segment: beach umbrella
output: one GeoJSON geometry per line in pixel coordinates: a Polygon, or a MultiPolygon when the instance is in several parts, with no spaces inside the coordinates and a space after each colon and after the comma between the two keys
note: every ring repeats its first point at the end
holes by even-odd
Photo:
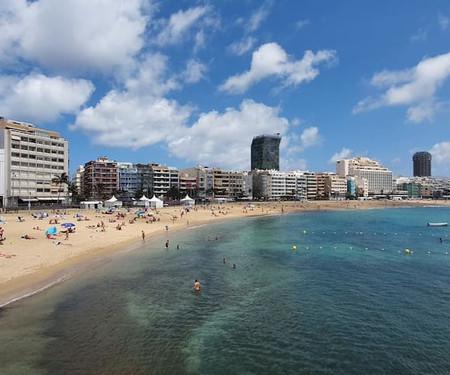
{"type": "Polygon", "coordinates": [[[142,215],[146,214],[146,211],[140,210],[139,210],[134,213],[137,215],[142,215]]]}
{"type": "Polygon", "coordinates": [[[77,226],[73,223],[62,223],[61,226],[65,228],[71,228],[77,226]]]}
{"type": "Polygon", "coordinates": [[[57,228],[55,227],[51,227],[47,229],[45,233],[46,235],[51,234],[56,234],[57,232],[57,228]]]}

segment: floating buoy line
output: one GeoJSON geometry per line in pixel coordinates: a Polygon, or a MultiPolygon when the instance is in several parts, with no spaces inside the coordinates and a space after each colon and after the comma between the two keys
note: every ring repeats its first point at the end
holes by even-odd
{"type": "MultiPolygon", "coordinates": [[[[302,229],[301,234],[303,235],[299,239],[300,244],[295,244],[292,246],[292,250],[305,250],[307,251],[316,249],[323,250],[329,249],[334,251],[339,250],[347,250],[384,251],[391,251],[406,255],[415,255],[419,254],[432,255],[434,254],[449,255],[449,249],[435,249],[434,247],[429,250],[417,250],[417,253],[412,249],[406,247],[402,249],[397,246],[391,249],[390,249],[385,246],[379,247],[370,247],[362,245],[356,246],[355,245],[345,246],[341,244],[317,245],[311,243],[303,244],[305,241],[305,237],[310,238],[311,237],[317,239],[317,235],[322,236],[327,236],[327,240],[332,236],[338,235],[339,233],[335,231],[325,232],[327,231],[317,232],[312,231],[308,232],[302,229]]],[[[409,233],[395,232],[391,233],[383,232],[382,233],[376,232],[371,233],[359,231],[353,232],[345,231],[340,233],[344,233],[348,238],[354,235],[359,237],[364,235],[385,236],[401,236],[410,237],[407,242],[411,242],[411,237],[418,236],[422,237],[421,239],[423,242],[423,237],[427,235],[434,240],[438,237],[441,241],[440,247],[445,246],[445,241],[442,239],[448,239],[450,246],[450,234],[441,235],[433,233],[409,233]]]]}

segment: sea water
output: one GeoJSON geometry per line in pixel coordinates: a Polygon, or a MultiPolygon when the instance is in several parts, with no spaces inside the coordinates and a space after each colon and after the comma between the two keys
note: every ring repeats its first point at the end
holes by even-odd
{"type": "Polygon", "coordinates": [[[84,273],[46,291],[8,306],[0,311],[0,374],[378,374],[450,374],[450,229],[446,227],[427,227],[426,223],[448,221],[450,216],[449,208],[422,207],[328,212],[317,211],[223,222],[147,240],[141,248],[118,255],[84,273]],[[202,283],[201,293],[192,292],[194,278],[202,283]],[[165,249],[166,238],[170,240],[170,247],[165,249]]]}

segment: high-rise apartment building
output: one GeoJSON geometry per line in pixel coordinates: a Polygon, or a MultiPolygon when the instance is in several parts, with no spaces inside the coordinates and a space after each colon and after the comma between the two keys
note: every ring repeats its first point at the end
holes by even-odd
{"type": "Polygon", "coordinates": [[[252,141],[251,148],[251,169],[268,170],[279,170],[279,148],[281,137],[278,133],[274,135],[262,135],[254,137],[252,141]]]}
{"type": "Polygon", "coordinates": [[[169,167],[165,165],[155,164],[150,164],[150,175],[152,183],[153,193],[155,195],[158,197],[164,196],[171,188],[178,188],[179,184],[179,172],[177,168],[173,167],[169,167]]]}
{"type": "Polygon", "coordinates": [[[122,194],[122,197],[132,198],[139,189],[139,176],[137,167],[133,163],[129,162],[118,162],[119,178],[119,188],[122,194]]]}
{"type": "Polygon", "coordinates": [[[72,177],[72,182],[76,187],[78,195],[79,194],[81,194],[84,190],[83,182],[84,170],[84,165],[79,165],[75,173],[72,177]]]}
{"type": "Polygon", "coordinates": [[[59,185],[52,182],[54,178],[64,173],[67,175],[69,171],[69,159],[68,142],[56,132],[38,128],[31,124],[10,120],[0,117],[0,197],[3,207],[7,207],[28,204],[28,206],[41,203],[55,203],[65,201],[68,197],[66,184],[59,185]]]}
{"type": "Polygon", "coordinates": [[[85,190],[83,194],[92,199],[108,199],[114,194],[116,194],[119,188],[119,171],[117,162],[110,160],[104,156],[93,161],[90,161],[84,165],[83,184],[85,190]]]}
{"type": "Polygon", "coordinates": [[[416,152],[413,156],[413,176],[416,177],[430,177],[431,175],[431,164],[432,156],[429,152],[423,151],[419,152],[416,152]]]}

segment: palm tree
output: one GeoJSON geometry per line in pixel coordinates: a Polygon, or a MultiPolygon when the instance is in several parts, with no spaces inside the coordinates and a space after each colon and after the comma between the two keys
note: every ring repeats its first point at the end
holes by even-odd
{"type": "Polygon", "coordinates": [[[75,202],[78,202],[79,195],[78,186],[74,183],[68,183],[68,195],[71,196],[71,204],[75,199],[75,202]]]}
{"type": "Polygon", "coordinates": [[[64,184],[68,185],[69,183],[69,179],[67,174],[66,173],[62,173],[59,175],[55,175],[52,179],[52,183],[54,183],[58,185],[59,186],[58,191],[58,198],[57,202],[59,203],[60,197],[60,193],[63,191],[62,186],[64,184]]]}
{"type": "Polygon", "coordinates": [[[93,187],[94,196],[98,199],[104,199],[105,192],[105,188],[106,188],[105,184],[99,183],[97,185],[96,183],[93,187]]]}

